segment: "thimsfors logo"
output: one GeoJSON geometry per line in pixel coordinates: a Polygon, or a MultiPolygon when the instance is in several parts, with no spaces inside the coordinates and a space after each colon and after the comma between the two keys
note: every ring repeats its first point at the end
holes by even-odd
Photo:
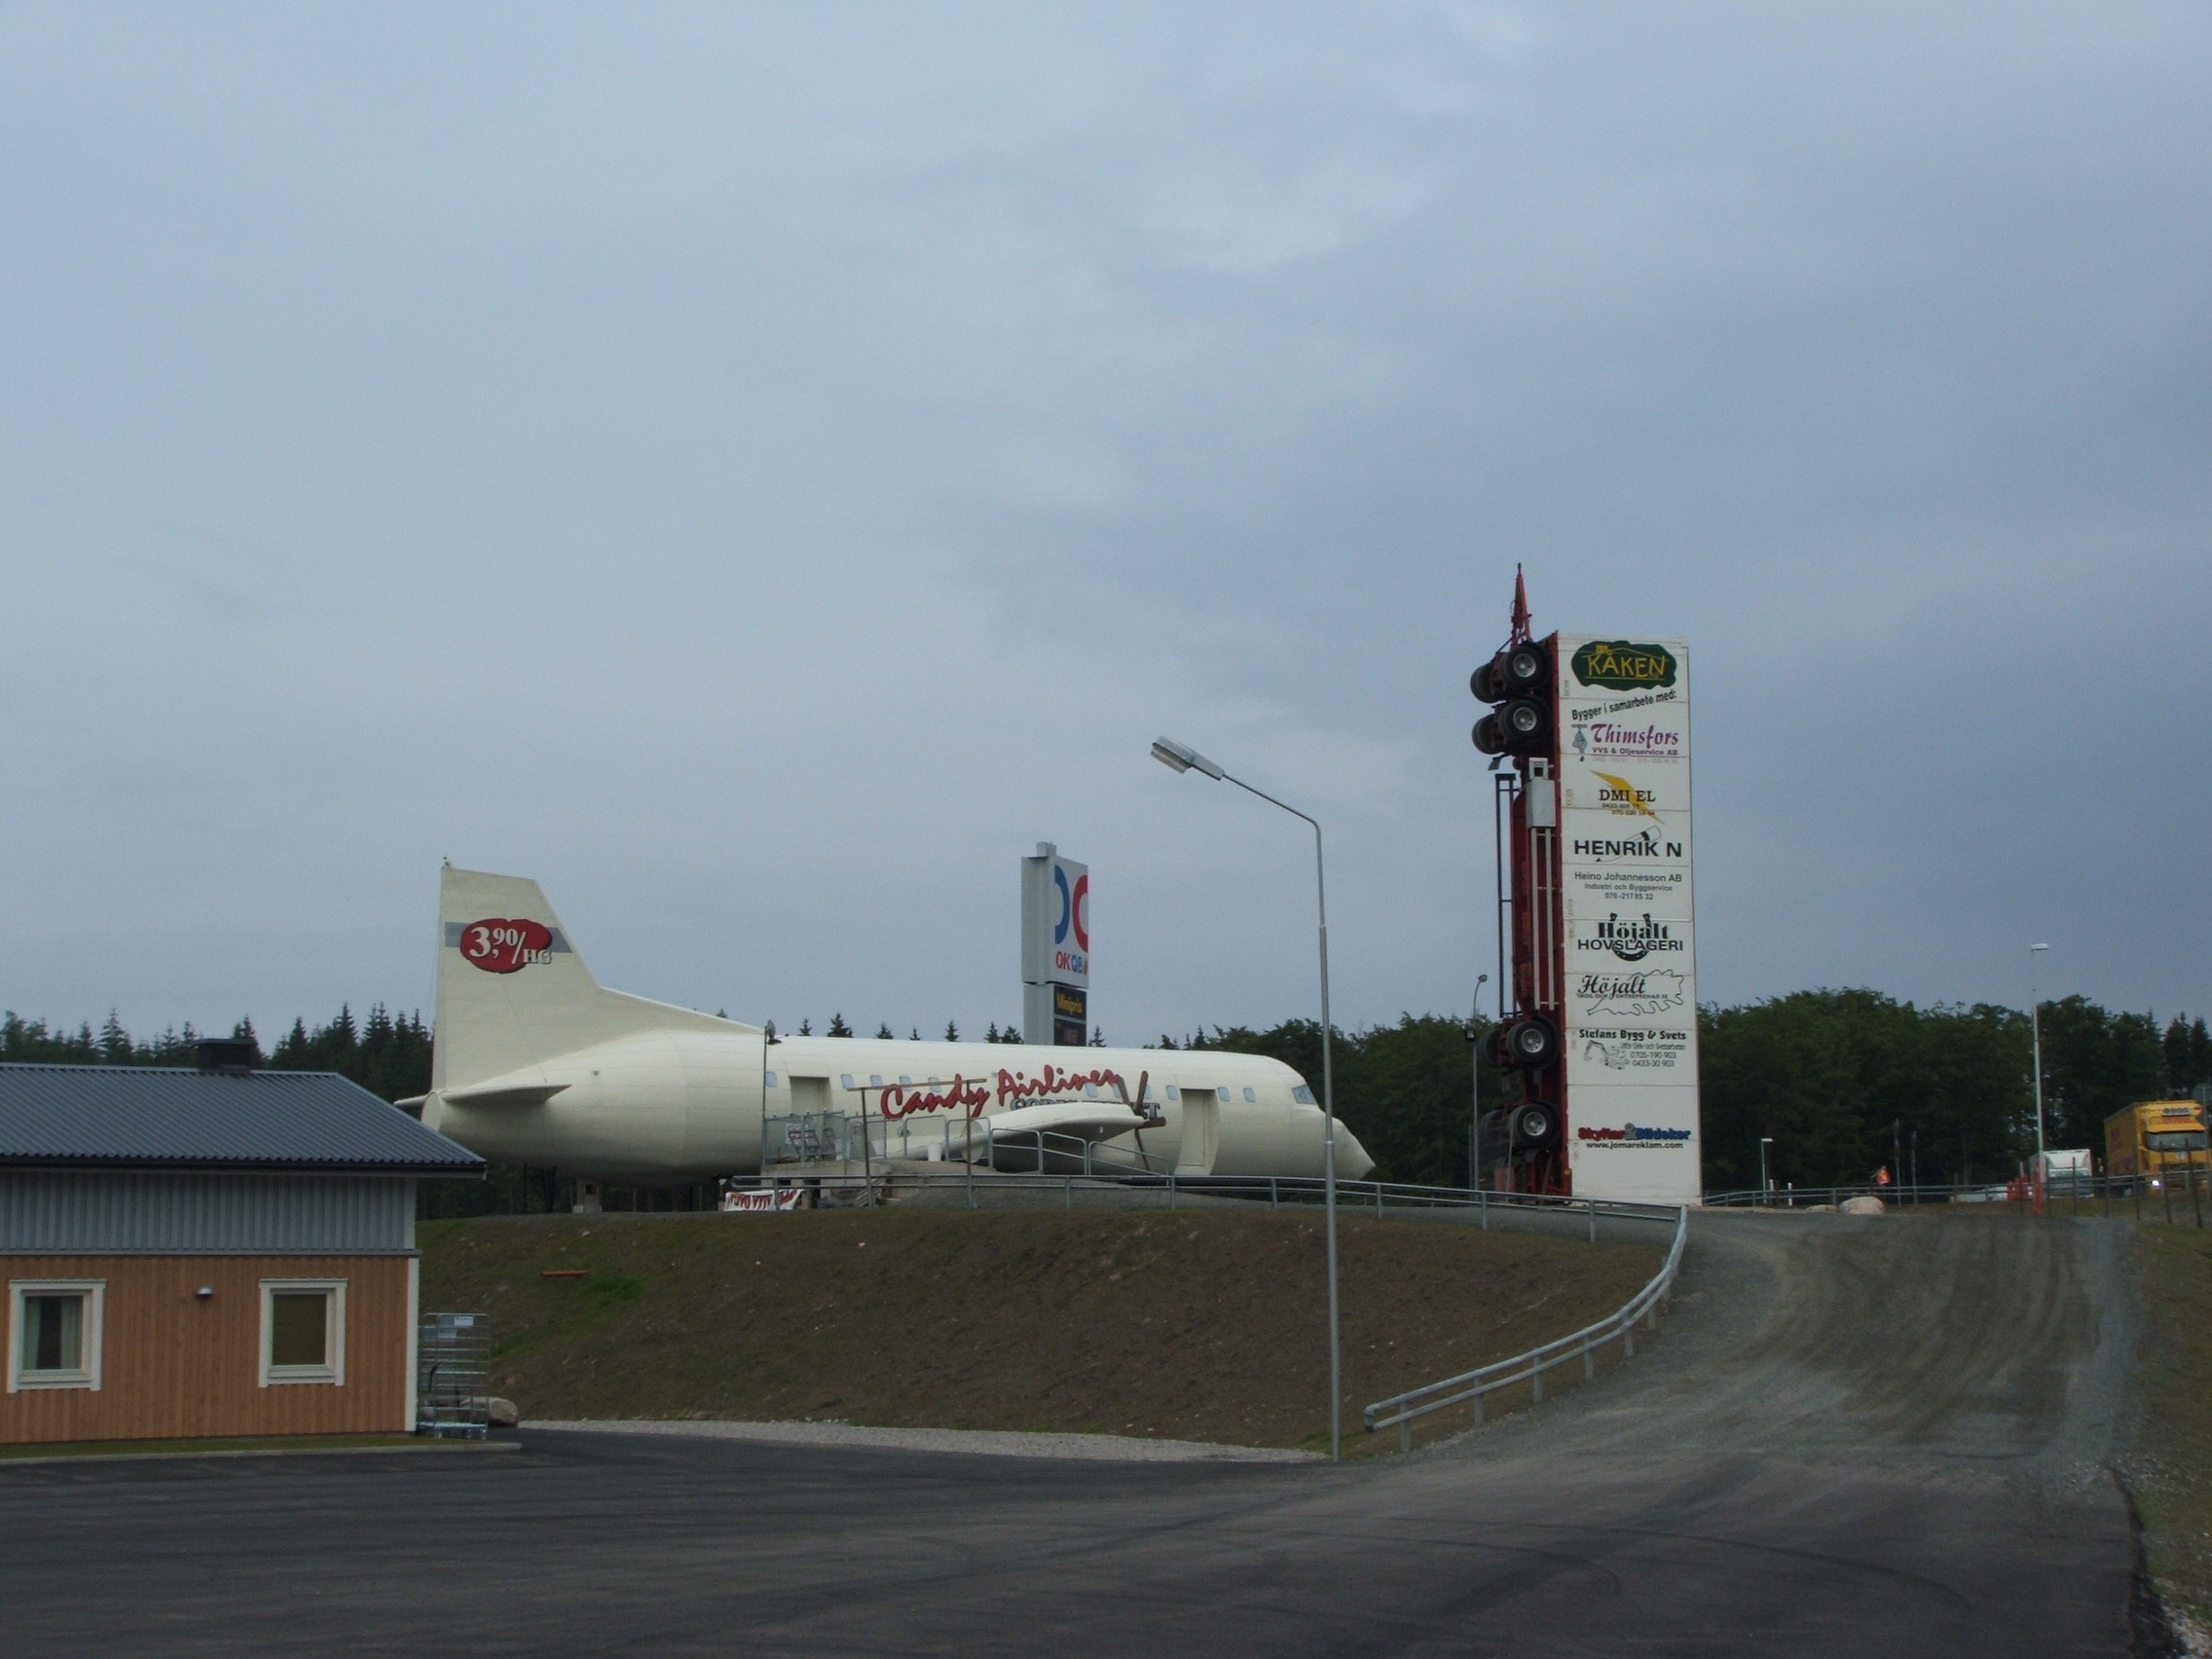
{"type": "Polygon", "coordinates": [[[512,974],[527,966],[550,964],[553,952],[553,935],[545,925],[527,919],[488,918],[461,926],[459,947],[464,959],[482,971],[497,974],[512,974]]]}
{"type": "Polygon", "coordinates": [[[1581,684],[1618,690],[1668,688],[1675,686],[1678,664],[1671,652],[1658,644],[1639,644],[1626,641],[1589,642],[1573,652],[1569,664],[1581,684]]]}

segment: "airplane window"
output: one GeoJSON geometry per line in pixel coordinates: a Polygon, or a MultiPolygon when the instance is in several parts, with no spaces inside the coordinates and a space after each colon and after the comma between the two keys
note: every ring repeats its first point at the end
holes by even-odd
{"type": "Polygon", "coordinates": [[[1256,1089],[1251,1087],[1244,1087],[1243,1091],[1243,1099],[1248,1103],[1256,1103],[1256,1089]]]}
{"type": "Polygon", "coordinates": [[[901,1087],[910,1086],[912,1082],[911,1076],[902,1074],[899,1081],[901,1087]]]}
{"type": "Polygon", "coordinates": [[[1315,1099],[1309,1087],[1303,1085],[1294,1087],[1293,1095],[1296,1102],[1309,1105],[1316,1104],[1315,1099]]]}
{"type": "Polygon", "coordinates": [[[778,1073],[769,1070],[765,1075],[765,1087],[771,1088],[779,1088],[778,1073]]]}
{"type": "Polygon", "coordinates": [[[1166,1096],[1172,1100],[1179,1100],[1180,1096],[1177,1086],[1169,1083],[1166,1087],[1166,1096]]]}
{"type": "Polygon", "coordinates": [[[938,1086],[941,1081],[937,1075],[932,1075],[928,1081],[931,1087],[938,1086]]]}
{"type": "Polygon", "coordinates": [[[840,1075],[840,1079],[843,1088],[850,1090],[855,1088],[853,1074],[845,1073],[840,1075]]]}
{"type": "Polygon", "coordinates": [[[1223,1103],[1227,1103],[1231,1097],[1231,1089],[1226,1086],[1221,1086],[1216,1089],[1218,1100],[1223,1103]]]}
{"type": "Polygon", "coordinates": [[[870,1074],[870,1087],[879,1088],[883,1087],[883,1079],[881,1074],[870,1074]]]}

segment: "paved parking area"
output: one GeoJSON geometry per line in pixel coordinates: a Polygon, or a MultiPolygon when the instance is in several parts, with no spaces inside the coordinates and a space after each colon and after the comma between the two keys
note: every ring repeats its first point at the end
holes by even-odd
{"type": "Polygon", "coordinates": [[[1675,1326],[1633,1366],[1461,1443],[1362,1465],[1076,1462],[654,1435],[524,1432],[519,1454],[52,1464],[0,1471],[0,1623],[8,1652],[133,1654],[1097,1654],[1937,1655],[2125,1654],[2131,1545],[2125,1507],[2101,1466],[2124,1381],[2125,1317],[2097,1311],[2117,1256],[2089,1226],[2017,1237],[1887,1221],[1808,1234],[1803,1223],[1725,1219],[1702,1230],[1675,1326]],[[2032,1317],[1972,1317],[1959,1295],[2043,1298],[2032,1317]]]}

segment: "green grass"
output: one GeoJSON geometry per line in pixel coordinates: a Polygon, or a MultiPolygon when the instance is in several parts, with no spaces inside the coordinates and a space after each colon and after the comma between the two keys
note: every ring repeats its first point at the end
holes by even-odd
{"type": "Polygon", "coordinates": [[[2144,1521],[2147,1562],[2164,1599],[2202,1626],[2212,1625],[2212,1230],[2196,1228],[2183,1210],[2172,1227],[2148,1221],[2135,1231],[2134,1251],[2149,1327],[2140,1378],[2143,1414],[2136,1452],[2127,1470],[2127,1482],[2144,1521]]]}
{"type": "MultiPolygon", "coordinates": [[[[784,1214],[494,1218],[422,1225],[424,1307],[489,1314],[494,1335],[492,1388],[531,1419],[685,1418],[841,1420],[866,1424],[1113,1433],[1267,1445],[1326,1445],[1325,1255],[1318,1216],[1260,1209],[981,1211],[899,1207],[784,1214]]],[[[1341,1227],[1347,1450],[1394,1450],[1398,1437],[1358,1431],[1361,1404],[1528,1348],[1611,1312],[1647,1280],[1662,1259],[1656,1243],[1605,1243],[1346,1215],[1341,1227]]],[[[1424,1441],[1465,1425],[1466,1410],[1422,1420],[1416,1437],[1424,1441]]]]}

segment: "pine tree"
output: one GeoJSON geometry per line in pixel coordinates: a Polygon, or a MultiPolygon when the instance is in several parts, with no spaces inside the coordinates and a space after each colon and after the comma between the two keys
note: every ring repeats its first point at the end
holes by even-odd
{"type": "Polygon", "coordinates": [[[841,1012],[833,1013],[831,1022],[825,1035],[831,1038],[851,1038],[853,1033],[850,1027],[843,1019],[841,1012]]]}
{"type": "Polygon", "coordinates": [[[957,1025],[954,1021],[948,1020],[945,1029],[944,1041],[948,1043],[956,1043],[960,1041],[957,1025]]]}
{"type": "Polygon", "coordinates": [[[1104,1048],[1106,1044],[1103,1034],[1102,1026],[1094,1025],[1094,1032],[1090,1046],[1096,1048],[1104,1048]]]}
{"type": "Polygon", "coordinates": [[[810,1017],[806,1017],[802,1019],[798,1034],[803,1037],[812,1035],[810,1017]]]}
{"type": "Polygon", "coordinates": [[[880,1040],[895,1040],[895,1034],[886,1022],[881,1022],[875,1037],[880,1040]]]}
{"type": "Polygon", "coordinates": [[[2195,1088],[2212,1078],[2212,1037],[2202,1016],[2192,1021],[2184,1014],[2176,1014],[2167,1026],[2162,1038],[2163,1060],[2167,1093],[2176,1098],[2189,1096],[2195,1088]]]}
{"type": "Polygon", "coordinates": [[[910,1033],[910,1040],[918,1042],[919,1038],[918,1027],[913,1027],[910,1033]]]}
{"type": "MultiPolygon", "coordinates": [[[[994,1019],[988,1026],[984,1040],[985,1043],[995,1045],[1001,1043],[1001,1035],[994,1019]]],[[[948,1024],[948,1030],[952,1029],[948,1024]]]]}
{"type": "Polygon", "coordinates": [[[129,1064],[133,1057],[133,1045],[128,1033],[121,1025],[116,1009],[112,1008],[102,1027],[99,1038],[99,1049],[102,1061],[108,1064],[129,1064]]]}
{"type": "Polygon", "coordinates": [[[1002,1031],[1000,1042],[1009,1045],[1020,1045],[1023,1041],[1022,1033],[1016,1028],[1011,1024],[1002,1031]]]}

